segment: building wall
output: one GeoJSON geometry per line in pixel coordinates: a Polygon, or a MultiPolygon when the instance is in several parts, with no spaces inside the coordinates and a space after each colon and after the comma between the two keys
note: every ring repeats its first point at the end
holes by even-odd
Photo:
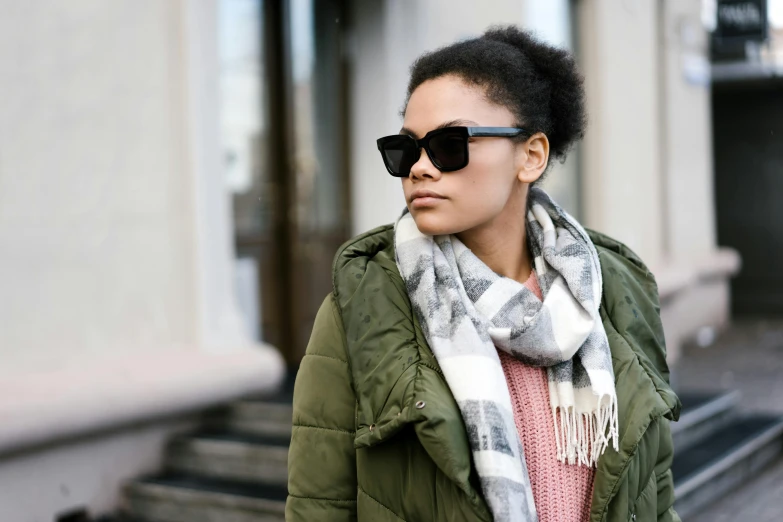
{"type": "Polygon", "coordinates": [[[195,263],[192,182],[183,163],[183,107],[180,59],[181,22],[175,1],[81,0],[66,3],[44,0],[33,2],[3,1],[0,22],[0,259],[0,322],[0,346],[4,346],[0,375],[33,368],[54,367],[86,357],[103,357],[142,350],[166,350],[197,342],[198,319],[189,303],[195,302],[195,263]]]}
{"type": "Polygon", "coordinates": [[[703,257],[716,249],[716,226],[712,142],[712,122],[710,102],[710,75],[708,35],[701,25],[701,0],[666,0],[661,11],[663,17],[660,46],[664,54],[661,65],[664,77],[661,83],[662,98],[662,174],[664,178],[664,250],[672,261],[703,257]]]}
{"type": "Polygon", "coordinates": [[[590,121],[583,148],[583,199],[585,207],[584,221],[586,225],[597,229],[625,242],[649,263],[655,264],[662,254],[662,238],[660,169],[658,75],[658,47],[655,2],[639,1],[607,0],[579,3],[579,53],[586,80],[587,104],[590,121]]]}
{"type": "Polygon", "coordinates": [[[195,420],[177,420],[161,424],[139,427],[103,436],[86,438],[50,448],[0,457],[0,482],[3,486],[0,496],[0,520],[18,522],[52,522],[59,516],[83,509],[93,515],[115,511],[121,500],[122,485],[142,474],[149,474],[158,470],[165,445],[171,434],[192,429],[195,420]]]}
{"type": "Polygon", "coordinates": [[[577,12],[579,31],[578,51],[585,75],[590,122],[583,148],[583,200],[586,224],[614,236],[634,249],[650,267],[664,273],[675,265],[691,265],[713,254],[716,248],[711,136],[710,89],[707,34],[701,22],[701,0],[674,0],[659,2],[607,0],[602,2],[579,2],[577,12]]]}
{"type": "Polygon", "coordinates": [[[124,478],[157,468],[162,441],[179,426],[178,419],[247,394],[263,392],[279,383],[285,367],[276,349],[253,342],[240,318],[235,292],[233,237],[229,196],[222,171],[219,126],[216,0],[39,0],[32,2],[0,1],[0,360],[0,519],[51,522],[58,511],[85,504],[94,513],[114,507],[124,478]]]}
{"type": "Polygon", "coordinates": [[[0,21],[0,287],[5,297],[0,304],[0,343],[5,349],[0,374],[68,365],[82,358],[109,358],[139,352],[213,347],[248,342],[247,330],[241,322],[234,292],[234,258],[229,196],[222,172],[218,121],[216,11],[215,1],[95,0],[17,2],[3,0],[0,21]]]}

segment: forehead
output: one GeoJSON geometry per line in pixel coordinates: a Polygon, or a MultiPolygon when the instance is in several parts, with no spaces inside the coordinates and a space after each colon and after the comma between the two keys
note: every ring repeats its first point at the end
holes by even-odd
{"type": "Polygon", "coordinates": [[[487,101],[483,88],[468,84],[456,76],[445,76],[424,82],[414,90],[406,107],[403,126],[421,136],[446,122],[457,120],[469,120],[475,122],[480,126],[513,126],[513,115],[507,108],[487,101]]]}

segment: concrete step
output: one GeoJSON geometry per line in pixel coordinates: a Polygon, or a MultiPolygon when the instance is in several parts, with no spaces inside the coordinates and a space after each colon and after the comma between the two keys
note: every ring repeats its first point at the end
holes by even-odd
{"type": "Polygon", "coordinates": [[[117,513],[115,514],[103,515],[97,518],[94,522],[149,522],[125,513],[117,513]]]}
{"type": "Polygon", "coordinates": [[[671,425],[672,435],[676,452],[682,452],[692,445],[709,436],[729,424],[736,417],[736,408],[741,396],[738,391],[723,393],[684,392],[679,394],[683,406],[679,421],[671,425]]]}
{"type": "Polygon", "coordinates": [[[262,396],[250,397],[243,400],[236,401],[224,407],[209,412],[205,417],[205,425],[210,429],[290,438],[293,412],[292,404],[296,375],[296,369],[289,369],[279,388],[273,393],[262,396]]]}
{"type": "Polygon", "coordinates": [[[683,519],[696,512],[731,490],[740,486],[756,476],[761,469],[779,458],[783,452],[783,417],[756,415],[736,418],[722,428],[684,450],[675,454],[673,469],[676,502],[675,508],[683,519]]]}
{"type": "Polygon", "coordinates": [[[249,399],[237,401],[221,409],[210,412],[205,418],[205,425],[212,429],[252,434],[290,438],[293,412],[292,403],[287,396],[264,399],[249,399]]]}
{"type": "Polygon", "coordinates": [[[165,475],[141,480],[130,484],[125,491],[126,500],[129,511],[128,516],[148,522],[283,522],[285,518],[285,501],[288,491],[283,487],[178,475],[165,475]]]}
{"type": "Polygon", "coordinates": [[[191,474],[199,477],[271,484],[275,484],[284,487],[287,483],[287,466],[289,437],[276,437],[230,432],[204,432],[177,438],[169,444],[166,453],[166,470],[179,474],[191,474]]]}

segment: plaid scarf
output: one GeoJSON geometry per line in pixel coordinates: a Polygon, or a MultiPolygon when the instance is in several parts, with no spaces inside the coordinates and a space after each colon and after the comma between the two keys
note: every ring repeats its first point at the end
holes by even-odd
{"type": "Polygon", "coordinates": [[[494,273],[454,236],[428,236],[421,233],[407,209],[395,224],[396,261],[416,314],[463,417],[484,495],[497,522],[537,521],[537,516],[523,449],[514,422],[511,399],[497,350],[501,349],[529,365],[547,367],[551,408],[554,416],[558,461],[593,467],[611,440],[617,450],[618,421],[616,395],[609,343],[598,311],[603,288],[598,253],[582,226],[554,202],[544,190],[531,187],[526,225],[528,241],[543,301],[521,283],[494,273]]]}

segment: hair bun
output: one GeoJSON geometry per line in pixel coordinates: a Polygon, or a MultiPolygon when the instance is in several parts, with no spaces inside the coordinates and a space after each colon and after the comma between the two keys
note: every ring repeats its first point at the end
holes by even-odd
{"type": "Polygon", "coordinates": [[[514,26],[492,26],[481,38],[506,44],[517,49],[549,85],[549,105],[551,128],[547,133],[552,155],[559,159],[563,158],[572,144],[584,136],[586,125],[586,115],[584,101],[584,81],[572,54],[565,50],[538,40],[531,32],[521,30],[514,26]]]}

